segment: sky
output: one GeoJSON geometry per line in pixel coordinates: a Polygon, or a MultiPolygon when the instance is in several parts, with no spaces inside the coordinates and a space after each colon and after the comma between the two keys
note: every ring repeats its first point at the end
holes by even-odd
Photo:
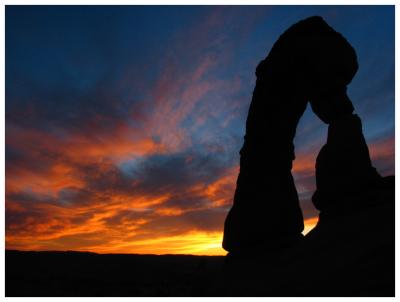
{"type": "MultiPolygon", "coordinates": [[[[335,29],[344,35],[356,50],[360,68],[347,90],[357,113],[361,117],[373,164],[382,176],[394,174],[395,139],[394,54],[394,6],[6,6],[6,38],[5,167],[6,171],[5,210],[6,249],[27,250],[72,250],[105,253],[185,254],[225,255],[221,245],[224,220],[232,203],[239,167],[239,151],[243,143],[246,117],[255,83],[255,67],[266,56],[279,35],[292,24],[309,16],[320,15],[335,29]]],[[[308,107],[297,129],[293,172],[305,221],[305,233],[316,224],[318,214],[310,200],[315,188],[315,158],[326,140],[327,128],[308,107]]]]}

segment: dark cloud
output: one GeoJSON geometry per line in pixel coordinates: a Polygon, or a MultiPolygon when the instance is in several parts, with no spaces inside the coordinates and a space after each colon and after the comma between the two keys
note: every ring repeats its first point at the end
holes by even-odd
{"type": "Polygon", "coordinates": [[[127,171],[127,174],[131,179],[139,181],[136,189],[142,192],[154,192],[165,193],[163,192],[177,193],[183,190],[188,189],[197,184],[207,184],[211,183],[217,179],[230,167],[228,163],[221,158],[223,154],[213,153],[215,154],[200,154],[190,148],[182,152],[171,154],[157,154],[139,160],[132,169],[127,171]]]}
{"type": "Polygon", "coordinates": [[[318,216],[319,212],[314,206],[311,201],[311,197],[310,199],[304,199],[300,201],[300,205],[302,210],[304,220],[305,220],[318,216]]]}

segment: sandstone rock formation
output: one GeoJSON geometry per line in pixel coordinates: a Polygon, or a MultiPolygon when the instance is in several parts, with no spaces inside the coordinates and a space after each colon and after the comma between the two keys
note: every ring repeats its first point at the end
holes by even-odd
{"type": "Polygon", "coordinates": [[[256,72],[257,79],[246,123],[246,132],[243,146],[240,152],[240,171],[237,182],[233,205],[225,221],[223,248],[230,252],[240,253],[262,249],[272,250],[290,245],[302,238],[303,219],[296,190],[291,172],[292,162],[295,158],[293,141],[298,122],[306,107],[307,101],[311,100],[313,109],[323,121],[328,122],[343,112],[353,111],[351,103],[345,98],[346,86],[352,79],[358,68],[357,58],[354,50],[344,37],[335,31],[320,17],[311,17],[294,25],[281,35],[266,58],[258,66],[256,72]]]}

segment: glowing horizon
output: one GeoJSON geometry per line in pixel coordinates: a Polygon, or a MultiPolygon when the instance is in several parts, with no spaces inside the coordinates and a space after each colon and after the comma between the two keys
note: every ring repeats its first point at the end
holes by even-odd
{"type": "MultiPolygon", "coordinates": [[[[221,232],[210,233],[200,232],[194,232],[192,231],[186,234],[164,238],[148,239],[120,245],[116,244],[109,247],[86,248],[81,250],[75,247],[74,251],[89,252],[93,252],[101,254],[153,254],[157,255],[172,254],[185,254],[211,256],[224,256],[228,253],[221,247],[223,233],[221,232]]],[[[317,216],[304,221],[305,227],[303,233],[305,235],[313,229],[318,221],[317,216]]],[[[28,251],[34,250],[41,251],[46,251],[49,249],[31,249],[27,248],[28,251]]],[[[65,250],[57,250],[61,252],[65,250]]]]}

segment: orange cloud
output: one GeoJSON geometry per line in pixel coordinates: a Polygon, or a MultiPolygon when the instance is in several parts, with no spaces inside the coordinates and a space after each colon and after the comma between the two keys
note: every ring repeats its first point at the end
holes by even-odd
{"type": "Polygon", "coordinates": [[[394,173],[393,169],[394,167],[393,162],[394,164],[395,154],[395,138],[393,137],[389,137],[384,139],[378,140],[369,144],[369,149],[371,158],[374,163],[374,161],[383,160],[388,161],[391,165],[391,172],[394,173]]]}
{"type": "Polygon", "coordinates": [[[314,173],[315,169],[316,152],[312,151],[314,152],[296,154],[296,158],[293,162],[293,166],[292,170],[293,174],[307,174],[314,173]]]}
{"type": "Polygon", "coordinates": [[[226,174],[221,177],[214,182],[207,186],[204,191],[205,196],[212,202],[212,207],[219,207],[229,205],[232,203],[234,193],[236,186],[236,181],[238,176],[239,170],[239,166],[235,166],[226,171],[226,174]]]}

